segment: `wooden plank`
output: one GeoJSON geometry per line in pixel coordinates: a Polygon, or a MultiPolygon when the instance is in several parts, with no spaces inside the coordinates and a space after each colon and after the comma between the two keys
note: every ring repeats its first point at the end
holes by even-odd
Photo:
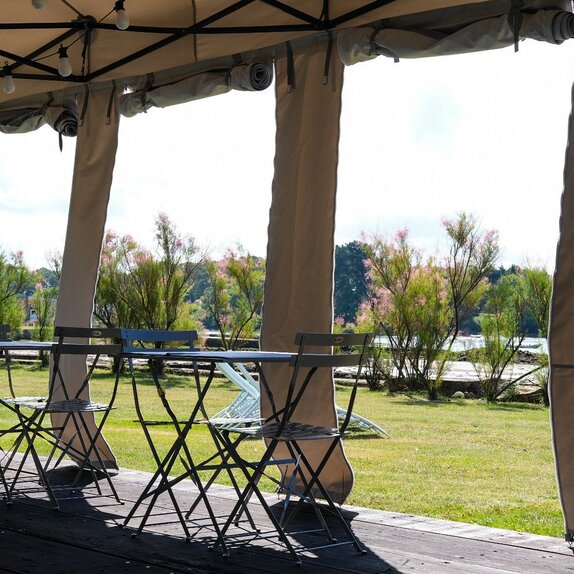
{"type": "MultiPolygon", "coordinates": [[[[30,574],[34,572],[56,574],[74,572],[85,574],[133,573],[140,572],[163,574],[177,571],[172,568],[168,568],[149,564],[135,557],[129,560],[114,555],[104,551],[85,548],[79,549],[73,545],[63,543],[3,529],[0,533],[1,565],[0,572],[30,574]]],[[[177,572],[190,572],[180,568],[177,572]]]]}
{"type": "MultiPolygon", "coordinates": [[[[175,572],[252,574],[288,571],[297,567],[285,548],[269,540],[252,541],[248,546],[232,545],[230,559],[224,559],[218,551],[208,551],[214,535],[203,528],[190,543],[185,543],[169,501],[161,500],[156,509],[158,513],[140,536],[132,537],[132,529],[123,530],[118,527],[149,479],[150,474],[122,470],[114,481],[125,505],[120,505],[112,499],[101,497],[62,502],[62,511],[54,512],[46,502],[23,503],[17,499],[11,508],[0,504],[0,548],[10,547],[10,564],[0,558],[0,571],[30,573],[30,558],[52,550],[65,562],[68,555],[70,568],[82,563],[82,556],[90,556],[90,565],[96,573],[102,562],[108,565],[108,572],[138,571],[120,569],[122,564],[144,564],[161,572],[166,570],[175,572]]],[[[561,574],[574,573],[574,557],[563,541],[499,530],[346,506],[344,511],[360,541],[368,549],[365,556],[359,555],[352,546],[333,547],[303,553],[303,562],[313,574],[339,573],[358,574],[428,573],[439,574],[561,574]]],[[[209,494],[216,514],[227,515],[234,498],[232,489],[215,485],[209,494]]],[[[176,487],[177,497],[185,510],[197,492],[193,484],[188,481],[176,487]]],[[[322,535],[293,535],[296,542],[324,542],[322,535]]],[[[262,507],[253,504],[254,518],[258,524],[265,522],[262,507]]],[[[314,515],[302,513],[300,522],[304,524],[314,515]]],[[[269,494],[268,500],[275,504],[278,497],[269,494]]],[[[333,529],[340,537],[340,528],[333,529]]]]}

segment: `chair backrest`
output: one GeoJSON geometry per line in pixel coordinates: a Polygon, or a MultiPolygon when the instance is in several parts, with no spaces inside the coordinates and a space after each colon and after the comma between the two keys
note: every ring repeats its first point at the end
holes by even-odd
{"type": "Polygon", "coordinates": [[[318,368],[354,367],[355,371],[352,388],[345,418],[340,425],[340,430],[344,431],[348,425],[351,417],[362,368],[367,358],[369,346],[373,338],[373,334],[367,333],[334,334],[320,333],[297,333],[295,340],[298,350],[290,362],[293,369],[292,375],[284,407],[279,418],[280,425],[284,426],[290,420],[300,401],[304,400],[305,392],[318,368]]]}
{"type": "MultiPolygon", "coordinates": [[[[15,393],[13,383],[11,368],[11,356],[9,350],[0,350],[0,357],[3,357],[5,361],[7,371],[7,375],[8,385],[11,397],[15,397],[15,393]]],[[[9,324],[0,324],[0,341],[12,341],[9,335],[11,330],[9,324]]]]}
{"type": "MultiPolygon", "coordinates": [[[[129,352],[145,350],[162,349],[168,344],[178,344],[178,348],[189,350],[195,349],[194,343],[198,340],[197,330],[158,330],[132,329],[122,328],[121,332],[124,353],[126,353],[131,377],[135,408],[140,421],[146,420],[139,397],[139,386],[137,382],[133,356],[129,352]]],[[[147,362],[159,397],[167,413],[173,422],[177,425],[177,417],[168,400],[166,390],[159,375],[163,369],[164,360],[156,358],[151,353],[147,362]]],[[[195,361],[193,367],[196,387],[199,383],[199,373],[195,361]]],[[[144,425],[144,432],[147,432],[144,425]]]]}
{"type": "Polygon", "coordinates": [[[11,330],[9,325],[7,324],[0,324],[0,341],[10,341],[11,339],[9,335],[11,330]]]}
{"type": "Polygon", "coordinates": [[[195,349],[194,345],[198,338],[198,333],[194,330],[157,330],[133,329],[121,328],[121,338],[123,342],[125,352],[132,350],[138,350],[144,348],[164,348],[167,343],[173,344],[177,342],[181,346],[187,349],[195,349]]]}
{"type": "Polygon", "coordinates": [[[56,344],[53,349],[54,355],[69,354],[77,354],[112,355],[117,354],[122,351],[121,338],[121,329],[117,328],[72,327],[64,326],[56,326],[54,330],[54,337],[56,340],[56,344]]]}
{"type": "MultiPolygon", "coordinates": [[[[133,358],[128,354],[133,351],[141,351],[147,349],[161,349],[166,347],[166,343],[187,350],[195,350],[194,344],[198,339],[197,331],[193,330],[159,330],[135,329],[121,328],[121,336],[123,344],[123,350],[128,356],[128,363],[133,382],[135,385],[134,372],[134,363],[133,358]]],[[[161,384],[155,374],[163,370],[164,361],[151,356],[148,360],[148,364],[153,374],[155,370],[154,379],[158,388],[159,393],[161,384]]],[[[193,369],[197,370],[195,364],[193,369]]]]}
{"type": "Polygon", "coordinates": [[[372,338],[372,334],[355,333],[345,334],[297,333],[295,343],[299,347],[297,355],[292,360],[292,365],[314,367],[332,367],[357,366],[360,370],[366,358],[366,353],[372,338]]]}
{"type": "MultiPolygon", "coordinates": [[[[79,397],[87,386],[101,355],[112,356],[117,356],[122,352],[121,335],[121,330],[116,328],[75,327],[71,326],[56,326],[54,330],[54,337],[56,341],[52,349],[53,364],[51,371],[50,394],[49,402],[54,395],[56,388],[61,388],[65,399],[70,399],[79,397]],[[84,355],[90,358],[89,365],[84,379],[79,385],[76,381],[72,386],[64,381],[60,362],[63,355],[84,355]]],[[[116,375],[116,386],[119,379],[119,371],[116,375]]]]}

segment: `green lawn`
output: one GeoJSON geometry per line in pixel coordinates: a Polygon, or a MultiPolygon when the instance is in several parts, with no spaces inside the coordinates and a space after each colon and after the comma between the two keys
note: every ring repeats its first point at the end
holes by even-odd
{"type": "MultiPolygon", "coordinates": [[[[393,437],[389,440],[359,430],[345,440],[345,449],[355,471],[355,486],[348,503],[367,507],[448,519],[559,537],[563,534],[563,523],[558,499],[549,423],[549,411],[542,406],[517,403],[489,405],[481,401],[454,400],[431,403],[419,397],[393,396],[361,389],[357,400],[356,411],[383,426],[393,437]]],[[[131,385],[126,375],[122,381],[116,406],[106,425],[106,435],[122,467],[153,471],[154,465],[142,432],[135,420],[131,385]]],[[[189,378],[168,376],[169,398],[183,418],[195,394],[189,378]]],[[[208,405],[212,413],[231,402],[237,391],[232,384],[217,380],[211,388],[208,405]]],[[[161,418],[163,410],[152,383],[142,375],[139,379],[146,411],[151,418],[161,418]]],[[[46,381],[46,372],[16,365],[14,374],[22,395],[32,391],[24,385],[25,381],[46,381]]],[[[210,452],[211,440],[206,428],[196,427],[192,432],[194,454],[198,459],[210,452]]],[[[153,428],[159,444],[166,449],[174,436],[161,427],[153,428]]],[[[97,400],[99,391],[106,392],[110,374],[98,373],[93,395],[97,400]]],[[[6,372],[0,367],[1,394],[6,394],[6,372]]],[[[246,446],[256,454],[261,448],[259,441],[249,441],[246,446]]],[[[0,411],[0,425],[7,423],[6,414],[0,411]]],[[[343,396],[349,390],[337,389],[343,396]]],[[[339,397],[338,404],[344,404],[344,398],[339,397]]]]}

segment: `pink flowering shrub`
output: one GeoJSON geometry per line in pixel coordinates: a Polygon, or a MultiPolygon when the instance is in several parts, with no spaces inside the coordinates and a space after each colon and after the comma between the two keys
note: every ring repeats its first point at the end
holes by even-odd
{"type": "Polygon", "coordinates": [[[96,294],[94,315],[103,324],[110,327],[122,326],[154,329],[193,328],[198,325],[200,316],[197,305],[186,301],[186,296],[194,284],[198,270],[203,258],[192,238],[180,235],[166,214],[160,213],[156,220],[155,245],[153,251],[141,245],[130,235],[120,236],[110,231],[106,233],[102,250],[100,271],[96,294]]]}
{"type": "Polygon", "coordinates": [[[388,364],[380,367],[381,376],[389,382],[397,381],[411,389],[424,388],[431,399],[437,398],[441,379],[447,365],[450,350],[463,322],[473,312],[484,295],[487,285],[486,277],[498,257],[497,233],[493,232],[481,233],[473,216],[462,213],[452,220],[444,218],[442,222],[449,244],[447,257],[439,261],[431,257],[423,258],[422,253],[410,244],[408,230],[400,229],[393,237],[374,235],[366,240],[367,259],[366,264],[369,296],[359,309],[357,324],[362,328],[373,329],[383,337],[389,349],[388,364]]]}
{"type": "Polygon", "coordinates": [[[246,252],[240,246],[235,250],[228,250],[223,259],[219,261],[208,261],[206,265],[208,281],[208,287],[202,299],[202,304],[208,315],[217,326],[222,344],[225,349],[235,349],[241,346],[243,341],[254,336],[256,330],[259,326],[263,301],[265,266],[265,261],[246,252]]]}

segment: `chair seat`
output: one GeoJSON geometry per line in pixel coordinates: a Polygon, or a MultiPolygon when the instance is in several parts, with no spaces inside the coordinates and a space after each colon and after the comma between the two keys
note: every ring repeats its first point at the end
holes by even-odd
{"type": "Polygon", "coordinates": [[[34,401],[20,403],[22,406],[51,413],[96,412],[102,412],[110,410],[111,407],[107,404],[103,403],[96,403],[88,400],[80,399],[67,399],[69,400],[53,401],[49,403],[34,401]]]}
{"type": "MultiPolygon", "coordinates": [[[[259,425],[262,423],[262,419],[259,417],[243,418],[245,417],[215,417],[207,419],[199,419],[194,421],[194,424],[208,424],[217,427],[229,427],[229,425],[232,425],[230,429],[237,428],[233,425],[259,425]]],[[[239,428],[244,428],[242,427],[236,427],[239,428]]]]}
{"type": "Polygon", "coordinates": [[[291,422],[286,425],[279,434],[279,424],[274,422],[255,427],[238,427],[227,429],[231,432],[282,441],[316,440],[328,438],[333,438],[341,436],[338,429],[295,422],[291,422]]]}
{"type": "Polygon", "coordinates": [[[27,406],[30,402],[36,405],[46,403],[48,397],[42,396],[20,396],[13,398],[5,398],[1,399],[4,403],[13,405],[18,406],[23,406],[21,405],[27,406]]]}

